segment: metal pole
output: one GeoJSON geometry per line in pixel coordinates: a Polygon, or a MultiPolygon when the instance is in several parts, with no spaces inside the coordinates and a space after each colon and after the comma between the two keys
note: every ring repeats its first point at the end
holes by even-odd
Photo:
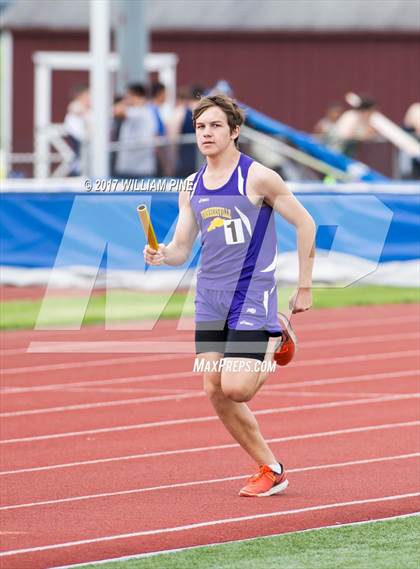
{"type": "Polygon", "coordinates": [[[13,125],[12,123],[13,109],[13,42],[12,35],[10,31],[2,31],[0,38],[1,77],[0,90],[0,128],[1,132],[0,139],[0,147],[4,153],[3,158],[4,164],[0,158],[0,179],[7,176],[10,169],[10,163],[9,158],[12,151],[12,143],[13,125]]]}
{"type": "Polygon", "coordinates": [[[93,177],[107,177],[109,173],[109,146],[110,112],[110,79],[108,66],[110,46],[110,0],[90,0],[90,51],[91,55],[90,84],[92,111],[91,156],[91,165],[90,172],[93,177]]]}
{"type": "Polygon", "coordinates": [[[146,9],[143,0],[118,0],[118,24],[116,28],[116,48],[120,58],[120,67],[117,76],[117,94],[123,94],[128,83],[139,82],[147,82],[147,75],[145,67],[145,57],[149,50],[149,36],[145,16],[146,9]]]}
{"type": "Polygon", "coordinates": [[[44,62],[40,62],[36,56],[34,57],[35,65],[35,94],[34,109],[35,113],[34,136],[35,157],[34,172],[34,177],[44,179],[50,176],[49,135],[48,129],[51,123],[51,87],[51,68],[44,62]]]}

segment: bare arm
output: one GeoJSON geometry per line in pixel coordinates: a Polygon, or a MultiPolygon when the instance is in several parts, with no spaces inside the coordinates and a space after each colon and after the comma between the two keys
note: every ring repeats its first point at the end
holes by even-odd
{"type": "Polygon", "coordinates": [[[174,110],[172,118],[168,125],[168,134],[171,139],[176,141],[176,140],[180,133],[185,116],[185,108],[182,106],[177,106],[174,110]]]}
{"type": "MultiPolygon", "coordinates": [[[[154,251],[147,244],[144,250],[145,261],[149,264],[154,265],[180,265],[186,262],[191,253],[192,247],[198,233],[198,227],[190,203],[190,195],[189,191],[181,191],[179,194],[179,216],[173,239],[168,245],[159,244],[158,251],[154,251]]],[[[186,184],[191,183],[195,174],[186,179],[186,184]]]]}
{"type": "Polygon", "coordinates": [[[313,268],[315,252],[315,224],[311,216],[291,192],[278,174],[258,163],[254,163],[250,168],[249,177],[249,185],[254,193],[264,198],[265,202],[272,206],[274,210],[290,223],[295,226],[297,234],[299,265],[298,289],[289,301],[294,313],[309,309],[312,303],[311,293],[313,268]]]}

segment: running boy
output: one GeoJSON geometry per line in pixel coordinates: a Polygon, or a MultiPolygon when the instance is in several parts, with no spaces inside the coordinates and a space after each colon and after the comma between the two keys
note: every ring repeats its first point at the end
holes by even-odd
{"type": "Polygon", "coordinates": [[[275,172],[252,160],[238,150],[238,138],[244,119],[243,113],[231,98],[220,95],[202,98],[192,114],[198,147],[207,162],[199,171],[188,178],[193,190],[179,194],[179,217],[173,240],[168,245],[160,244],[157,252],[146,245],[144,252],[146,262],[153,265],[181,265],[188,259],[197,235],[201,231],[202,251],[196,291],[196,350],[199,357],[212,364],[204,367],[204,388],[217,414],[232,436],[259,466],[259,472],[250,478],[240,492],[240,496],[267,496],[283,491],[288,485],[285,471],[264,440],[255,417],[247,405],[268,377],[268,371],[261,371],[263,361],[272,359],[273,346],[282,329],[277,316],[277,293],[274,273],[277,255],[276,238],[273,211],[277,212],[297,229],[299,268],[298,288],[289,301],[294,313],[306,311],[311,307],[311,295],[315,226],[311,217],[275,172]]]}

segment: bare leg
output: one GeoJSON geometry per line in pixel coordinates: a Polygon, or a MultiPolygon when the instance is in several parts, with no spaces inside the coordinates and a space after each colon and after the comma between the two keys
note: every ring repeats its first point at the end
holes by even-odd
{"type": "MultiPolygon", "coordinates": [[[[204,387],[217,414],[226,428],[233,437],[250,456],[255,460],[258,465],[265,464],[271,464],[277,461],[264,439],[261,433],[256,419],[248,407],[244,402],[238,402],[233,400],[224,394],[221,385],[221,373],[212,372],[204,374],[204,387]]],[[[221,359],[222,355],[217,353],[206,353],[204,357],[209,361],[213,361],[221,359]]]]}
{"type": "MultiPolygon", "coordinates": [[[[261,364],[259,360],[251,359],[246,358],[227,358],[226,363],[231,365],[231,369],[240,369],[240,366],[234,364],[244,364],[242,371],[232,371],[227,368],[221,373],[221,386],[224,393],[227,397],[237,402],[246,402],[251,400],[268,378],[271,372],[266,369],[263,371],[256,371],[261,368],[255,369],[256,364],[261,364]],[[248,364],[250,371],[245,371],[245,364],[248,364]],[[255,371],[251,371],[254,367],[255,371]]],[[[273,362],[274,350],[277,340],[276,338],[270,338],[267,347],[264,363],[266,365],[273,362]]]]}

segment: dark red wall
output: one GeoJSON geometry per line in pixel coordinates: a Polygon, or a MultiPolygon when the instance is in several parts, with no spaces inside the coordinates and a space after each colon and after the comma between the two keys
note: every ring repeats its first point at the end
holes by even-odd
{"type": "MultiPolygon", "coordinates": [[[[14,60],[13,101],[13,152],[33,152],[34,99],[34,64],[32,58],[34,51],[86,51],[88,47],[88,37],[86,33],[53,33],[49,31],[14,32],[13,37],[14,52],[13,56],[14,60]]],[[[53,72],[53,86],[52,91],[53,103],[52,116],[53,122],[62,122],[69,99],[69,94],[73,86],[88,82],[88,74],[84,72],[63,72],[53,72]]]]}
{"type": "Polygon", "coordinates": [[[343,94],[349,90],[369,93],[377,98],[383,111],[395,121],[401,122],[404,113],[409,104],[420,98],[420,35],[393,33],[296,33],[186,32],[166,33],[154,33],[152,45],[154,51],[175,51],[180,57],[178,84],[196,81],[210,87],[220,78],[226,78],[234,88],[237,97],[248,104],[299,129],[310,130],[330,101],[343,100],[343,94]]]}
{"type": "MultiPolygon", "coordinates": [[[[261,111],[300,129],[310,130],[329,102],[342,99],[345,92],[351,90],[369,93],[377,98],[383,111],[399,124],[409,104],[420,98],[420,76],[418,72],[420,57],[420,36],[413,33],[310,33],[306,32],[288,33],[201,32],[177,31],[153,33],[151,40],[152,52],[175,52],[179,55],[178,86],[196,83],[209,87],[222,77],[231,83],[238,98],[261,111]]],[[[75,50],[84,51],[88,49],[88,37],[86,32],[56,32],[40,31],[14,32],[14,71],[13,150],[17,152],[31,151],[33,147],[33,70],[32,53],[41,50],[75,50]]],[[[63,119],[71,86],[87,81],[87,73],[62,72],[53,74],[53,120],[59,122],[63,119]]]]}

